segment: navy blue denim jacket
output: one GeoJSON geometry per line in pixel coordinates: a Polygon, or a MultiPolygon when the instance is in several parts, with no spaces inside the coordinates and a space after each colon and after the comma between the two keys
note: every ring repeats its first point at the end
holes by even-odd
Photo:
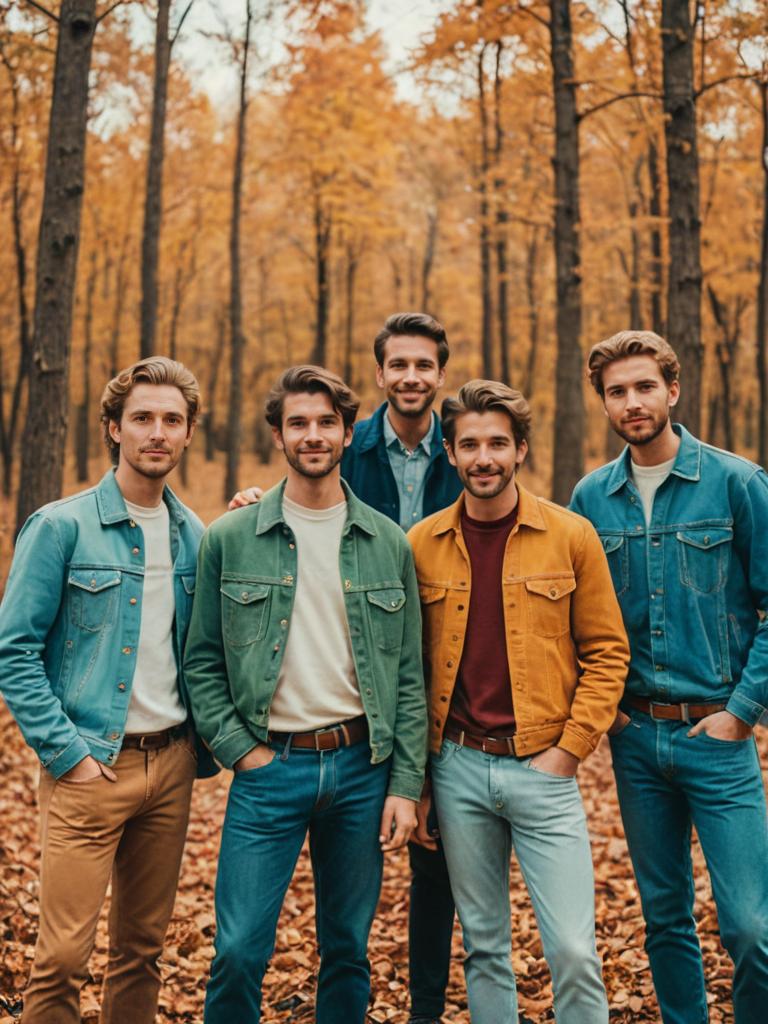
{"type": "MultiPolygon", "coordinates": [[[[28,744],[34,749],[44,767],[57,779],[89,754],[103,763],[112,764],[120,751],[131,692],[140,629],[144,563],[142,530],[130,517],[111,469],[97,486],[41,508],[29,518],[20,534],[0,613],[0,689],[28,744]]],[[[190,617],[195,583],[197,550],[204,526],[166,487],[162,496],[169,510],[176,616],[173,636],[182,700],[188,704],[180,663],[190,617]]],[[[215,769],[210,757],[201,752],[198,774],[211,774],[215,769]]]]}
{"type": "MultiPolygon", "coordinates": [[[[388,403],[383,403],[371,417],[356,424],[351,445],[345,450],[341,466],[341,474],[357,497],[399,524],[400,520],[400,505],[397,484],[390,464],[384,432],[384,417],[388,403]]],[[[443,436],[439,418],[433,412],[434,424],[429,465],[426,471],[423,504],[424,517],[441,510],[454,502],[462,490],[462,485],[454,468],[450,463],[443,447],[443,436]]]]}
{"type": "Polygon", "coordinates": [[[726,701],[728,711],[753,726],[768,707],[768,589],[768,478],[761,468],[747,460],[698,441],[682,425],[673,426],[681,441],[671,473],[656,492],[650,525],[646,528],[641,498],[632,480],[628,448],[619,458],[585,477],[575,488],[570,508],[591,520],[602,539],[630,642],[631,660],[626,692],[664,703],[726,701]]]}

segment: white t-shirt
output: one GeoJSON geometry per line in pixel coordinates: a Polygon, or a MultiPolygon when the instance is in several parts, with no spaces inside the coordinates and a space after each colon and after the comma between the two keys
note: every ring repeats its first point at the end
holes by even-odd
{"type": "Polygon", "coordinates": [[[296,593],[281,670],[270,710],[269,728],[279,732],[302,732],[320,728],[361,715],[363,710],[352,652],[339,561],[341,536],[347,519],[346,501],[327,509],[316,510],[302,507],[284,496],[283,514],[296,539],[297,563],[296,593]]]}
{"type": "Polygon", "coordinates": [[[145,508],[126,501],[127,510],[143,534],[145,569],[141,607],[141,622],[135,670],[126,723],[126,733],[143,733],[163,730],[184,722],[188,716],[179,696],[177,669],[173,645],[173,630],[175,615],[175,602],[168,508],[163,501],[155,508],[145,508]]]}
{"type": "Polygon", "coordinates": [[[670,473],[675,461],[675,456],[671,459],[653,466],[641,466],[632,461],[631,466],[632,477],[641,498],[645,518],[646,526],[650,525],[654,499],[657,490],[670,473]]]}

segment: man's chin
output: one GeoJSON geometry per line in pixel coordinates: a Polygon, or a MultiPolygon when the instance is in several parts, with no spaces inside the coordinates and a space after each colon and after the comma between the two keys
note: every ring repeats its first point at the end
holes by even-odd
{"type": "Polygon", "coordinates": [[[434,395],[420,396],[424,399],[417,404],[403,405],[397,396],[389,396],[389,403],[394,407],[398,414],[405,418],[417,418],[423,415],[425,411],[431,407],[434,399],[434,395]]]}

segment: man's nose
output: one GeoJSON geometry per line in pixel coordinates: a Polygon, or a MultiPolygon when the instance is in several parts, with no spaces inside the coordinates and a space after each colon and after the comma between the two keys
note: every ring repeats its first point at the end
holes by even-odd
{"type": "Polygon", "coordinates": [[[162,417],[157,417],[152,422],[151,436],[154,438],[161,438],[165,436],[165,423],[162,417]]]}
{"type": "Polygon", "coordinates": [[[316,443],[320,438],[319,431],[317,423],[313,421],[308,424],[305,436],[305,439],[310,442],[316,443]]]}
{"type": "Polygon", "coordinates": [[[404,380],[410,382],[418,383],[418,375],[416,369],[416,365],[413,363],[407,365],[404,380]]]}

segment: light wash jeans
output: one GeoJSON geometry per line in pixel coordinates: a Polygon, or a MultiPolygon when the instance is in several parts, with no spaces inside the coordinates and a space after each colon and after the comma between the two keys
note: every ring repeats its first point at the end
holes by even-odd
{"type": "Polygon", "coordinates": [[[389,779],[390,761],[372,765],[369,744],[362,742],[335,750],[319,752],[304,749],[285,751],[282,745],[269,765],[235,774],[231,785],[223,830],[216,888],[216,951],[206,997],[204,1024],[258,1024],[261,1018],[262,979],[273,951],[279,912],[308,830],[315,886],[317,936],[320,956],[316,1004],[316,1024],[364,1024],[370,993],[370,967],[367,955],[368,936],[379,896],[382,873],[382,855],[378,839],[381,815],[389,779]]]}
{"type": "Polygon", "coordinates": [[[584,812],[576,780],[531,769],[530,761],[487,754],[444,740],[440,754],[431,756],[433,788],[441,833],[466,950],[465,973],[472,1024],[518,1024],[516,983],[511,964],[511,929],[509,895],[509,865],[513,845],[533,904],[552,981],[557,1024],[608,1024],[608,1006],[595,942],[593,869],[584,812]]]}
{"type": "Polygon", "coordinates": [[[761,770],[754,739],[724,742],[702,733],[689,738],[689,723],[658,720],[629,707],[630,723],[610,741],[621,812],[646,922],[646,945],[663,1024],[707,1024],[708,1014],[702,958],[693,911],[695,893],[691,857],[691,830],[694,825],[709,869],[722,942],[734,962],[733,1001],[736,1024],[764,1024],[768,1017],[768,826],[761,770]]]}

